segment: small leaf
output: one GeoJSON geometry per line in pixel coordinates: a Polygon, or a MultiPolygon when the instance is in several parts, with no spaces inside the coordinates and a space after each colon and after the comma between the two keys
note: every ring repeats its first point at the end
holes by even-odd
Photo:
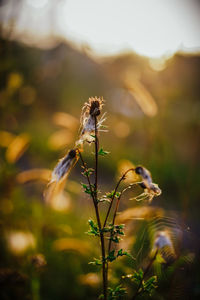
{"type": "Polygon", "coordinates": [[[100,150],[98,152],[99,155],[104,156],[110,153],[108,151],[104,151],[103,148],[100,148],[100,150]]]}
{"type": "Polygon", "coordinates": [[[122,250],[123,251],[121,248],[120,250],[119,250],[117,255],[120,256],[124,255],[123,254],[122,250]]]}
{"type": "Polygon", "coordinates": [[[108,227],[104,227],[102,230],[102,232],[111,232],[112,229],[108,227]]]}
{"type": "Polygon", "coordinates": [[[92,195],[93,190],[92,192],[90,188],[88,185],[84,184],[82,184],[83,189],[84,187],[84,192],[88,194],[92,195]]]}
{"type": "Polygon", "coordinates": [[[155,276],[153,276],[151,277],[147,280],[144,282],[143,283],[143,290],[148,293],[151,294],[154,289],[157,288],[156,282],[157,284],[157,277],[155,276]]]}
{"type": "Polygon", "coordinates": [[[118,286],[114,289],[110,288],[108,288],[108,300],[118,299],[122,299],[123,296],[127,293],[125,288],[124,288],[120,285],[118,286]]]}
{"type": "Polygon", "coordinates": [[[90,168],[86,169],[85,168],[84,172],[82,172],[83,175],[87,177],[88,176],[89,177],[94,171],[94,169],[90,168]]]}
{"type": "Polygon", "coordinates": [[[89,223],[90,229],[87,233],[87,234],[92,235],[99,236],[99,229],[97,224],[96,223],[95,224],[93,220],[89,220],[88,223],[89,223]]]}
{"type": "Polygon", "coordinates": [[[122,192],[116,192],[115,197],[118,198],[120,197],[121,193],[122,192]]]}
{"type": "Polygon", "coordinates": [[[111,192],[106,193],[106,197],[108,198],[112,198],[114,194],[114,190],[111,192]]]}
{"type": "Polygon", "coordinates": [[[130,255],[127,251],[123,251],[123,249],[119,249],[121,250],[118,250],[117,257],[120,256],[127,256],[133,258],[131,254],[130,255]]]}
{"type": "Polygon", "coordinates": [[[119,224],[121,225],[116,225],[114,226],[118,229],[122,229],[126,226],[123,224],[119,224]]]}
{"type": "Polygon", "coordinates": [[[89,264],[101,266],[99,265],[102,265],[102,261],[100,259],[96,259],[95,257],[94,261],[89,262],[89,264]]]}
{"type": "Polygon", "coordinates": [[[136,282],[137,284],[141,284],[140,283],[143,279],[143,273],[142,269],[139,269],[138,273],[137,271],[134,272],[132,276],[132,280],[136,282]]]}
{"type": "Polygon", "coordinates": [[[115,260],[116,258],[115,254],[115,250],[111,250],[113,251],[109,252],[109,255],[107,256],[107,260],[111,262],[115,260]]]}
{"type": "Polygon", "coordinates": [[[119,237],[115,236],[111,236],[110,240],[114,242],[115,243],[119,243],[120,239],[119,237]]]}

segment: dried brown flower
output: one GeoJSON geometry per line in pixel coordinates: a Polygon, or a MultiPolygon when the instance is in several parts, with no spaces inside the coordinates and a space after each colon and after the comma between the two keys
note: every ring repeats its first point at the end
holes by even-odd
{"type": "MultiPolygon", "coordinates": [[[[85,141],[91,142],[94,139],[90,136],[95,133],[95,125],[96,119],[100,114],[103,106],[103,102],[104,102],[103,98],[91,97],[84,105],[82,111],[80,122],[81,122],[80,131],[80,137],[76,145],[81,144],[85,141]]],[[[103,122],[105,121],[104,114],[101,119],[97,121],[97,128],[99,129],[103,122]]]]}

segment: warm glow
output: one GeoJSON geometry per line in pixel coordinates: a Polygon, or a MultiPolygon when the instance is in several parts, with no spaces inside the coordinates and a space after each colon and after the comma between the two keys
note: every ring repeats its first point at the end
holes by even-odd
{"type": "Polygon", "coordinates": [[[7,233],[6,234],[6,238],[8,246],[9,249],[12,253],[17,255],[22,254],[30,248],[35,248],[36,244],[35,238],[34,237],[31,232],[19,231],[12,231],[7,233]]]}
{"type": "MultiPolygon", "coordinates": [[[[37,0],[24,0],[23,6],[16,18],[16,23],[15,28],[17,36],[28,43],[35,44],[41,47],[52,43],[54,39],[47,39],[48,36],[61,36],[74,43],[79,46],[83,45],[90,48],[97,54],[103,55],[114,54],[124,51],[134,51],[140,54],[153,58],[164,56],[166,58],[180,50],[187,52],[196,52],[200,51],[200,36],[199,32],[200,24],[199,12],[200,10],[198,2],[194,0],[128,0],[124,1],[118,0],[104,0],[100,1],[94,0],[67,0],[59,1],[37,0]]],[[[5,19],[5,23],[9,24],[10,20],[6,20],[6,9],[9,9],[8,5],[4,5],[5,14],[2,9],[2,18],[5,19]]],[[[161,68],[161,66],[155,66],[155,68],[161,68]]]]}
{"type": "Polygon", "coordinates": [[[140,54],[152,57],[157,57],[166,54],[170,54],[185,47],[190,48],[196,48],[200,49],[200,43],[199,26],[200,24],[198,11],[195,2],[182,0],[147,0],[142,0],[138,1],[134,0],[128,0],[124,2],[119,0],[104,0],[100,1],[88,0],[83,1],[75,0],[69,0],[60,5],[58,12],[58,17],[59,29],[62,34],[73,41],[89,45],[97,52],[101,54],[112,54],[124,50],[134,50],[140,54]]]}

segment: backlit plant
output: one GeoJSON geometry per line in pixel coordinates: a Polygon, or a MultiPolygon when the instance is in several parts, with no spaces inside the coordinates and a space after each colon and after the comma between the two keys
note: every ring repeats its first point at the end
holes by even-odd
{"type": "MultiPolygon", "coordinates": [[[[73,149],[69,150],[67,154],[58,162],[52,173],[51,179],[45,193],[46,202],[63,190],[65,182],[71,170],[79,160],[81,163],[83,176],[86,178],[86,183],[82,184],[83,190],[91,199],[95,210],[96,220],[88,220],[89,226],[88,235],[99,237],[101,252],[100,258],[96,259],[89,263],[102,266],[102,278],[103,294],[100,296],[104,299],[117,299],[124,296],[127,291],[120,285],[114,288],[110,288],[108,282],[108,270],[111,263],[120,257],[125,256],[132,257],[128,251],[117,246],[124,234],[124,224],[116,224],[116,218],[120,201],[122,196],[129,188],[139,186],[143,192],[133,198],[137,201],[146,200],[151,202],[154,196],[160,195],[161,191],[157,184],[153,183],[150,172],[142,166],[139,166],[128,169],[122,174],[113,190],[102,195],[99,190],[99,186],[98,182],[99,176],[99,156],[104,156],[109,155],[109,152],[104,150],[100,145],[99,136],[99,131],[105,131],[106,127],[102,124],[105,120],[105,114],[100,118],[104,103],[104,99],[93,97],[88,100],[83,107],[80,121],[81,123],[78,139],[73,149]],[[92,149],[94,157],[94,167],[89,167],[84,158],[84,143],[89,143],[93,145],[92,149]],[[125,188],[121,189],[121,183],[125,180],[128,173],[134,173],[139,180],[129,183],[125,188]],[[102,211],[102,203],[107,203],[107,207],[106,211],[102,211]]],[[[145,281],[145,276],[150,268],[156,257],[158,250],[157,245],[154,254],[145,271],[140,270],[131,274],[127,275],[137,286],[133,300],[141,293],[151,294],[152,290],[156,288],[156,278],[154,275],[145,281]]]]}

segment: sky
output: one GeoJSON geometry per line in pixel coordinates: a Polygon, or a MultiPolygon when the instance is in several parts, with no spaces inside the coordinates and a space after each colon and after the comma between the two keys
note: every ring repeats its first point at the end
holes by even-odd
{"type": "Polygon", "coordinates": [[[124,51],[133,51],[146,56],[151,57],[170,56],[180,49],[189,52],[200,51],[200,6],[198,0],[97,0],[24,0],[23,5],[18,18],[17,26],[18,32],[25,32],[33,35],[36,39],[42,38],[50,33],[61,36],[72,42],[79,46],[84,45],[90,47],[97,55],[112,55],[120,53],[124,51]]]}

